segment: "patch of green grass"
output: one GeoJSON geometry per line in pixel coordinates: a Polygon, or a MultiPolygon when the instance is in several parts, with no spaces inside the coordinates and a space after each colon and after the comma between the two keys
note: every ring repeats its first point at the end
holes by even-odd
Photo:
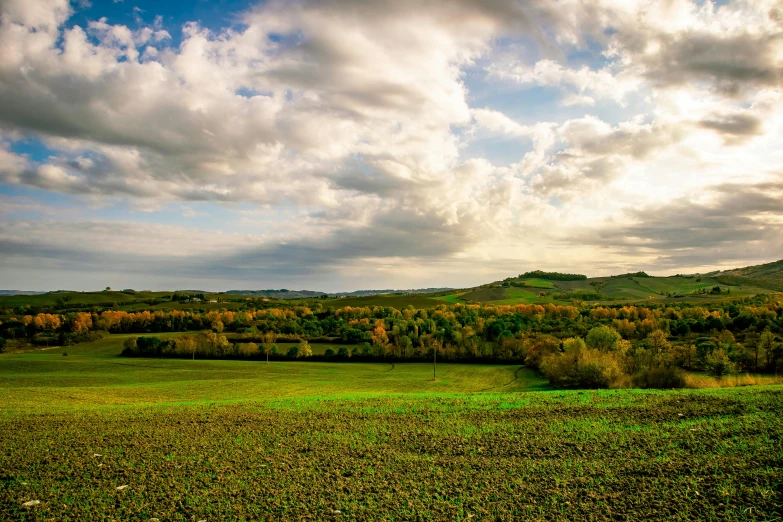
{"type": "Polygon", "coordinates": [[[347,306],[354,307],[370,307],[374,306],[389,307],[400,309],[410,306],[417,308],[433,308],[443,303],[436,298],[432,298],[422,294],[403,295],[389,294],[379,295],[359,297],[348,297],[324,300],[322,302],[324,307],[342,308],[347,306]]]}
{"type": "Polygon", "coordinates": [[[460,296],[460,300],[481,303],[500,300],[506,298],[505,288],[499,287],[480,287],[465,293],[460,296]]]}
{"type": "Polygon", "coordinates": [[[308,519],[565,520],[616,519],[645,520],[773,520],[780,517],[783,497],[779,487],[783,457],[776,435],[783,429],[783,388],[769,388],[667,392],[611,392],[443,393],[271,398],[267,400],[62,411],[45,415],[22,413],[6,416],[0,426],[1,453],[0,516],[5,520],[49,519],[214,520],[308,519]],[[21,504],[34,498],[42,503],[28,511],[21,504]]]}
{"type": "Polygon", "coordinates": [[[68,358],[55,351],[0,355],[0,520],[288,520],[551,520],[627,519],[632,520],[776,520],[783,516],[783,455],[778,434],[783,433],[783,385],[676,391],[607,390],[601,391],[553,391],[539,374],[516,366],[438,364],[438,380],[432,380],[431,365],[419,363],[391,364],[127,359],[116,356],[126,335],[70,347],[68,358]],[[22,506],[31,499],[41,502],[30,509],[22,506]]]}
{"type": "MultiPolygon", "coordinates": [[[[550,388],[545,379],[531,370],[521,370],[514,379],[518,367],[501,365],[438,364],[438,381],[432,381],[432,366],[420,363],[370,363],[291,361],[251,361],[119,358],[123,341],[131,335],[113,335],[98,341],[68,347],[69,357],[63,357],[60,349],[0,355],[0,396],[4,397],[7,411],[47,411],[73,407],[94,407],[118,404],[147,404],[210,401],[261,400],[271,397],[328,396],[417,392],[477,392],[491,389],[528,390],[550,388]]],[[[311,343],[314,352],[337,346],[311,343]]],[[[180,334],[152,334],[164,339],[180,334]]],[[[286,351],[292,343],[280,343],[281,351],[286,351]]]]}
{"type": "Polygon", "coordinates": [[[542,279],[536,278],[523,279],[522,282],[525,286],[537,288],[551,289],[555,288],[554,284],[549,280],[542,279]]]}
{"type": "Polygon", "coordinates": [[[434,297],[434,299],[452,304],[459,304],[465,302],[461,298],[466,292],[459,292],[461,293],[452,294],[441,296],[434,297]]]}

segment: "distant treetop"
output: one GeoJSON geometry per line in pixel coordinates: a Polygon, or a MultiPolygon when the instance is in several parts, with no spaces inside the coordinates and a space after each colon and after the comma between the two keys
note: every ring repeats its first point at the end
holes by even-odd
{"type": "Polygon", "coordinates": [[[539,270],[534,270],[536,271],[527,272],[518,276],[520,279],[525,278],[537,278],[549,280],[567,281],[586,280],[588,276],[580,274],[573,274],[554,272],[546,272],[539,270]]]}
{"type": "Polygon", "coordinates": [[[642,278],[651,277],[647,273],[643,271],[638,272],[621,274],[610,276],[613,278],[638,277],[644,277],[642,278]]]}

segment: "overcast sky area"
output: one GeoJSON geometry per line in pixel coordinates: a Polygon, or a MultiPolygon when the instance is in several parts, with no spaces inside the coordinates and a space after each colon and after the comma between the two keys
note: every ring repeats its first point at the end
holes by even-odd
{"type": "Polygon", "coordinates": [[[744,266],[783,258],[783,1],[585,0],[367,0],[170,2],[159,0],[0,0],[0,288],[29,290],[126,288],[219,290],[275,288],[337,290],[477,285],[537,268],[604,275],[640,270],[662,275],[744,266]]]}

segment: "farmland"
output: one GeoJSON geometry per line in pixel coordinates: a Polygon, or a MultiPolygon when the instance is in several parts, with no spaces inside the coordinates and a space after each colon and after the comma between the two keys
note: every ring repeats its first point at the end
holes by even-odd
{"type": "Polygon", "coordinates": [[[55,350],[0,355],[0,445],[8,450],[0,454],[0,518],[7,520],[159,520],[355,519],[508,520],[521,519],[729,519],[768,520],[781,517],[783,386],[766,386],[669,392],[632,390],[556,391],[539,375],[520,366],[439,364],[437,381],[426,364],[205,361],[118,358],[123,336],[115,336],[71,347],[67,358],[55,350]],[[40,504],[27,510],[22,503],[38,499],[40,504]]]}

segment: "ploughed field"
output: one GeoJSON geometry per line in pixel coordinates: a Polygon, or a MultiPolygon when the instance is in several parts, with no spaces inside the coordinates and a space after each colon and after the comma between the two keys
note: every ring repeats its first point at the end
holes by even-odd
{"type": "Polygon", "coordinates": [[[783,385],[684,391],[552,391],[541,377],[517,366],[438,365],[439,379],[432,381],[431,366],[422,364],[379,364],[118,359],[113,338],[70,348],[68,358],[55,351],[0,355],[0,511],[0,520],[375,520],[615,520],[712,519],[774,520],[783,517],[783,385]],[[41,503],[26,509],[23,504],[33,499],[41,503]]]}

